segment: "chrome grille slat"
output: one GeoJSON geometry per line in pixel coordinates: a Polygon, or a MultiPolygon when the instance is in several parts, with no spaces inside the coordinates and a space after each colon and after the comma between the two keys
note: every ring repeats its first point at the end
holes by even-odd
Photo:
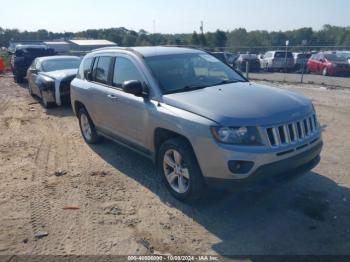
{"type": "Polygon", "coordinates": [[[289,130],[288,125],[284,125],[283,127],[286,139],[286,143],[289,144],[291,143],[291,140],[289,130]]]}
{"type": "Polygon", "coordinates": [[[280,139],[279,132],[277,128],[275,127],[273,127],[272,130],[275,142],[276,145],[280,145],[281,144],[280,139]]]}
{"type": "Polygon", "coordinates": [[[317,124],[317,119],[315,115],[312,115],[302,119],[292,122],[279,125],[273,126],[266,128],[267,139],[269,140],[270,146],[275,147],[289,145],[294,143],[301,142],[319,131],[319,128],[317,124]]]}
{"type": "Polygon", "coordinates": [[[303,120],[299,122],[301,127],[301,131],[302,135],[301,134],[301,139],[304,139],[305,137],[305,130],[304,121],[303,120]]]}
{"type": "Polygon", "coordinates": [[[294,135],[294,141],[297,141],[298,140],[298,136],[296,122],[292,123],[294,135]]]}

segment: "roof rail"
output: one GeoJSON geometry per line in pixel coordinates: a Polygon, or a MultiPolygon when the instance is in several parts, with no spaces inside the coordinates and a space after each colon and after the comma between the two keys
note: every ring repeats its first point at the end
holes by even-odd
{"type": "Polygon", "coordinates": [[[128,50],[130,49],[131,52],[132,49],[128,47],[112,46],[107,46],[109,47],[104,47],[91,50],[93,51],[91,52],[96,51],[109,50],[113,49],[128,50]]]}
{"type": "Polygon", "coordinates": [[[138,56],[143,58],[143,55],[134,49],[130,47],[123,47],[116,46],[112,47],[105,47],[92,50],[91,52],[97,51],[101,51],[116,50],[123,50],[131,52],[137,55],[138,56]]]}
{"type": "Polygon", "coordinates": [[[203,48],[198,46],[190,45],[161,45],[159,46],[166,47],[178,47],[185,48],[194,49],[207,52],[208,51],[203,48]]]}

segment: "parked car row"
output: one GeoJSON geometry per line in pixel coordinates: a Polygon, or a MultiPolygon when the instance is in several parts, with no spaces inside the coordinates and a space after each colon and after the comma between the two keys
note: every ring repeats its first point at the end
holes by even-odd
{"type": "Polygon", "coordinates": [[[215,52],[211,54],[232,67],[244,72],[247,70],[247,62],[249,65],[249,72],[255,72],[262,70],[269,72],[280,71],[284,72],[315,73],[323,74],[325,76],[329,75],[334,76],[339,75],[350,76],[350,51],[324,52],[310,53],[312,52],[299,52],[273,51],[269,51],[264,54],[257,55],[255,54],[244,54],[236,55],[226,52],[215,52]],[[232,57],[234,57],[234,61],[228,59],[228,53],[232,57]]]}

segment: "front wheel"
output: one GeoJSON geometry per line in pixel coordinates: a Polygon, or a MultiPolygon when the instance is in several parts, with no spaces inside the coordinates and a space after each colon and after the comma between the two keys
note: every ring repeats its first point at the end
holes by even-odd
{"type": "Polygon", "coordinates": [[[158,171],[170,193],[178,199],[182,201],[196,199],[200,198],[205,188],[205,183],[194,153],[190,144],[184,138],[175,138],[167,141],[160,147],[158,155],[157,164],[158,171]]]}
{"type": "Polygon", "coordinates": [[[45,97],[45,95],[44,97],[41,91],[41,98],[43,107],[47,109],[52,107],[53,105],[52,103],[47,101],[45,97]]]}

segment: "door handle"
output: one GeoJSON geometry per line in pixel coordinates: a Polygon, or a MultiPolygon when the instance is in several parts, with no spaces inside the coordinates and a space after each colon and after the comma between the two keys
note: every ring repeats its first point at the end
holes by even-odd
{"type": "Polygon", "coordinates": [[[108,98],[114,100],[115,100],[118,98],[114,95],[108,94],[110,95],[107,95],[108,98]]]}

